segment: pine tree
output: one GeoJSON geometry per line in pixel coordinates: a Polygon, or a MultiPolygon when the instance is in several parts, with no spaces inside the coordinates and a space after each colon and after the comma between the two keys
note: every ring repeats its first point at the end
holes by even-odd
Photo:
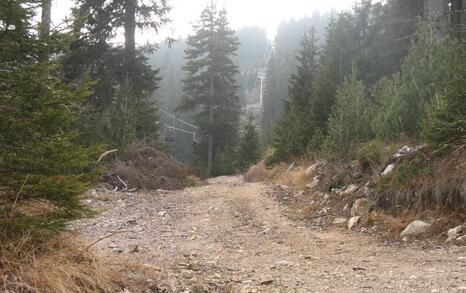
{"type": "Polygon", "coordinates": [[[332,20],[329,25],[327,31],[326,41],[323,47],[320,59],[320,67],[316,75],[314,83],[314,98],[312,102],[313,113],[317,125],[325,134],[327,127],[327,121],[336,98],[335,96],[338,85],[344,81],[346,76],[351,73],[352,62],[356,61],[358,46],[354,34],[354,19],[352,15],[347,13],[341,13],[338,18],[332,20]]]}
{"type": "Polygon", "coordinates": [[[136,135],[126,135],[134,140],[149,139],[154,142],[158,132],[157,122],[158,118],[152,97],[160,81],[158,70],[153,70],[149,65],[142,51],[136,47],[136,29],[150,28],[156,31],[167,21],[166,15],[170,8],[165,0],[157,1],[135,0],[115,1],[93,0],[80,0],[74,12],[74,38],[69,51],[63,59],[67,79],[72,80],[79,83],[86,78],[96,81],[93,89],[93,93],[86,103],[91,110],[88,115],[82,118],[82,128],[84,135],[80,138],[87,143],[103,142],[115,146],[120,145],[121,140],[115,140],[114,134],[121,130],[111,123],[121,117],[111,117],[115,113],[115,107],[123,108],[114,104],[118,103],[118,89],[127,86],[127,80],[132,88],[130,106],[131,112],[126,115],[133,116],[131,129],[136,129],[136,135]],[[111,45],[111,41],[115,36],[119,28],[125,30],[125,47],[115,47],[111,45]]]}
{"type": "Polygon", "coordinates": [[[4,234],[14,236],[14,233],[38,229],[57,230],[65,227],[67,221],[88,214],[88,209],[80,202],[80,195],[97,179],[96,164],[97,147],[85,147],[76,143],[76,123],[82,111],[81,102],[90,93],[87,84],[71,88],[59,78],[60,67],[52,62],[47,62],[47,56],[38,53],[51,51],[35,51],[49,44],[43,40],[34,37],[33,18],[27,2],[10,0],[6,5],[10,12],[14,9],[17,22],[22,24],[16,32],[10,34],[8,23],[2,18],[7,14],[1,13],[0,23],[8,26],[0,28],[0,34],[9,34],[9,38],[0,38],[0,48],[5,48],[12,42],[20,45],[23,50],[22,54],[10,54],[2,57],[6,64],[15,64],[15,67],[5,66],[0,71],[0,134],[0,183],[2,195],[0,202],[0,225],[4,234]]]}
{"type": "Polygon", "coordinates": [[[317,68],[317,48],[313,30],[309,33],[305,33],[301,44],[301,48],[296,57],[298,65],[295,73],[291,75],[289,82],[288,97],[285,106],[285,112],[275,131],[274,140],[274,146],[276,150],[275,159],[287,159],[304,153],[309,140],[315,131],[315,126],[311,112],[310,103],[313,98],[313,88],[312,86],[317,68]]]}
{"type": "Polygon", "coordinates": [[[466,42],[462,42],[455,47],[450,56],[451,58],[448,64],[448,73],[449,78],[446,84],[445,91],[437,97],[437,101],[430,109],[431,115],[428,116],[423,125],[422,133],[427,142],[429,142],[433,149],[442,153],[447,153],[453,147],[457,145],[466,145],[466,85],[464,81],[466,74],[466,42]]]}
{"type": "Polygon", "coordinates": [[[417,139],[421,133],[421,124],[427,117],[428,113],[427,109],[436,104],[440,96],[444,96],[446,84],[451,77],[450,69],[451,59],[455,54],[450,40],[438,40],[433,24],[429,23],[421,23],[417,34],[418,38],[417,42],[413,43],[402,65],[400,81],[397,76],[380,83],[375,96],[381,110],[377,112],[375,123],[378,128],[377,134],[385,139],[395,139],[403,135],[417,139]]]}
{"type": "Polygon", "coordinates": [[[327,135],[326,135],[323,148],[327,153],[341,156],[348,157],[353,147],[371,137],[370,123],[370,109],[369,104],[366,98],[365,88],[362,82],[357,80],[357,75],[353,69],[353,73],[337,88],[336,100],[329,118],[327,135]]]}
{"type": "Polygon", "coordinates": [[[195,34],[188,38],[187,42],[185,71],[186,75],[184,82],[184,98],[178,109],[183,111],[192,113],[202,135],[201,148],[197,148],[198,152],[192,155],[199,157],[198,162],[203,162],[200,167],[204,168],[209,174],[222,173],[222,164],[216,164],[217,160],[234,162],[233,155],[237,139],[237,130],[239,122],[239,99],[236,94],[237,88],[235,77],[237,73],[237,68],[232,59],[235,55],[238,45],[234,32],[229,28],[225,9],[217,10],[213,2],[202,11],[200,20],[194,27],[195,34]]]}
{"type": "Polygon", "coordinates": [[[254,120],[252,116],[250,116],[244,128],[244,131],[239,143],[238,152],[238,166],[241,171],[245,171],[252,165],[258,162],[260,158],[260,154],[259,135],[254,124],[254,120]]]}

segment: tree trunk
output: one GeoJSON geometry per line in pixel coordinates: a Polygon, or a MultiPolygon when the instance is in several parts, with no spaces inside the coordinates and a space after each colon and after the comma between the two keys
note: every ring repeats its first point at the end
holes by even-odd
{"type": "Polygon", "coordinates": [[[39,30],[40,38],[44,46],[41,49],[39,53],[39,61],[42,63],[48,62],[50,53],[48,42],[50,37],[51,25],[51,16],[52,0],[42,0],[41,9],[42,9],[41,16],[41,22],[39,30]]]}
{"type": "Polygon", "coordinates": [[[208,174],[210,175],[212,170],[213,160],[213,134],[214,112],[214,83],[213,76],[211,73],[210,80],[210,88],[209,97],[210,101],[209,116],[209,125],[210,127],[208,141],[208,151],[207,170],[208,174]]]}
{"type": "Polygon", "coordinates": [[[424,16],[428,19],[435,22],[438,26],[438,37],[440,38],[444,37],[448,34],[449,22],[449,15],[448,0],[424,0],[424,16]]]}
{"type": "Polygon", "coordinates": [[[462,29],[462,16],[463,2],[466,2],[466,1],[462,0],[452,0],[451,7],[451,36],[456,39],[460,42],[462,38],[461,27],[462,29]]]}
{"type": "Polygon", "coordinates": [[[130,66],[132,65],[135,58],[135,42],[136,20],[136,10],[137,0],[125,0],[125,21],[124,25],[125,35],[125,49],[127,61],[127,65],[130,66]]]}

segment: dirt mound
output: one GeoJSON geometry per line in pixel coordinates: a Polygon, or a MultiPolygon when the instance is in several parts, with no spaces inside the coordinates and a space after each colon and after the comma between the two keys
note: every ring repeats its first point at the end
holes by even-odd
{"type": "Polygon", "coordinates": [[[104,174],[104,182],[110,184],[119,190],[125,190],[134,188],[148,190],[164,189],[171,190],[182,189],[185,185],[185,180],[188,175],[192,175],[194,172],[185,166],[175,161],[162,152],[154,148],[145,146],[137,148],[126,153],[123,160],[117,161],[109,164],[107,173],[104,174]]]}

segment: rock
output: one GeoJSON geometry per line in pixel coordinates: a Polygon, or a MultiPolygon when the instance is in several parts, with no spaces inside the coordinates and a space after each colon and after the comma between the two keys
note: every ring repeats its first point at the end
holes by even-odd
{"type": "Polygon", "coordinates": [[[261,281],[260,284],[261,285],[271,285],[273,283],[273,279],[265,279],[261,281]]]}
{"type": "Polygon", "coordinates": [[[461,225],[454,228],[448,230],[448,238],[446,241],[446,242],[450,242],[454,240],[459,236],[465,232],[466,232],[466,225],[461,225]]]}
{"type": "Polygon", "coordinates": [[[358,225],[361,220],[361,216],[355,216],[351,218],[350,218],[348,222],[348,229],[350,229],[350,230],[358,225]]]}
{"type": "Polygon", "coordinates": [[[290,172],[294,170],[295,168],[295,162],[293,161],[289,166],[287,170],[287,172],[290,172]]]}
{"type": "Polygon", "coordinates": [[[198,264],[194,263],[189,263],[186,268],[189,270],[194,271],[199,271],[201,269],[198,264]]]}
{"type": "Polygon", "coordinates": [[[333,220],[333,224],[336,225],[342,225],[346,224],[348,220],[345,218],[336,218],[333,220]]]}
{"type": "Polygon", "coordinates": [[[187,270],[183,270],[181,273],[181,276],[184,278],[188,279],[192,279],[194,277],[194,273],[191,271],[187,270]]]}
{"type": "Polygon", "coordinates": [[[163,217],[168,213],[165,211],[161,211],[157,213],[157,216],[162,217],[163,217]]]}
{"type": "Polygon", "coordinates": [[[457,238],[455,242],[455,244],[464,245],[466,245],[466,235],[464,235],[462,236],[457,238]]]}
{"type": "Polygon", "coordinates": [[[320,181],[318,177],[314,177],[313,181],[306,185],[306,188],[311,189],[313,189],[317,187],[320,181]]]}
{"type": "Polygon", "coordinates": [[[138,251],[139,245],[133,244],[135,245],[128,245],[127,250],[126,248],[126,253],[134,253],[138,251]]]}
{"type": "Polygon", "coordinates": [[[360,216],[367,219],[369,214],[373,207],[373,203],[367,199],[363,198],[361,199],[357,199],[352,206],[351,211],[351,217],[360,216]]]}
{"type": "Polygon", "coordinates": [[[391,164],[390,164],[385,168],[381,174],[381,176],[385,176],[392,172],[394,169],[396,165],[393,163],[391,164]]]}
{"type": "Polygon", "coordinates": [[[287,267],[292,265],[293,263],[289,261],[285,260],[282,260],[277,262],[276,261],[275,266],[285,266],[287,267]]]}
{"type": "Polygon", "coordinates": [[[404,146],[397,151],[392,157],[392,159],[403,157],[417,153],[420,150],[426,147],[425,146],[423,143],[423,145],[413,146],[415,147],[404,146]]]}
{"type": "Polygon", "coordinates": [[[347,204],[343,207],[343,211],[347,211],[350,207],[350,206],[351,205],[347,204]]]}
{"type": "Polygon", "coordinates": [[[353,184],[352,184],[346,188],[346,189],[342,191],[341,190],[339,194],[342,196],[348,196],[352,194],[357,190],[358,190],[359,187],[357,185],[353,184]]]}
{"type": "Polygon", "coordinates": [[[317,168],[319,164],[319,162],[318,162],[314,164],[309,167],[305,170],[305,175],[308,176],[312,176],[317,169],[317,168]]]}
{"type": "Polygon", "coordinates": [[[400,233],[400,237],[403,238],[407,236],[417,236],[426,233],[430,227],[430,224],[420,220],[416,220],[411,223],[400,233]]]}

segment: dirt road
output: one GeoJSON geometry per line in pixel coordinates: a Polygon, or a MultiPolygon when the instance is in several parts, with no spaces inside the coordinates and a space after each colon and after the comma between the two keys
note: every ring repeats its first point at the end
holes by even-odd
{"type": "MultiPolygon", "coordinates": [[[[284,215],[284,208],[271,197],[272,188],[262,183],[243,183],[240,177],[223,177],[210,180],[209,185],[172,192],[163,191],[147,193],[97,195],[89,203],[105,211],[97,218],[78,222],[75,228],[94,240],[114,232],[120,232],[95,244],[110,260],[118,265],[127,262],[136,263],[154,272],[144,277],[148,288],[152,288],[152,292],[161,292],[160,288],[166,288],[170,292],[393,292],[466,292],[466,249],[462,247],[437,247],[432,248],[388,246],[369,236],[343,229],[321,232],[305,227],[303,223],[293,221],[284,215]]],[[[135,268],[134,278],[140,277],[135,268]]]]}

